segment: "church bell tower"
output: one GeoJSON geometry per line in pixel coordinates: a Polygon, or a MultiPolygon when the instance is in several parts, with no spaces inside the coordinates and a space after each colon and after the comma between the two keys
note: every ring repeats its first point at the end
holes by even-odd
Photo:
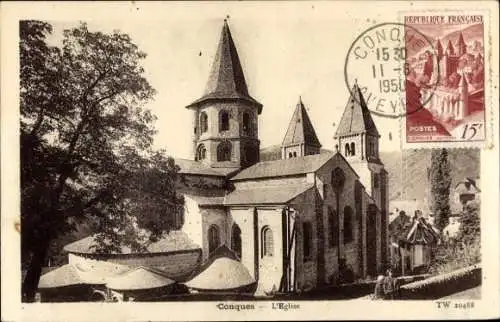
{"type": "Polygon", "coordinates": [[[262,105],[249,95],[247,86],[236,48],[227,21],[224,20],[221,36],[204,95],[186,107],[193,112],[193,147],[195,160],[215,168],[224,168],[236,170],[240,168],[249,166],[259,161],[258,116],[262,110],[262,105]]]}
{"type": "Polygon", "coordinates": [[[379,143],[380,135],[376,127],[358,84],[354,84],[349,98],[334,137],[336,140],[336,151],[342,154],[359,176],[359,180],[364,186],[366,191],[371,198],[370,203],[374,203],[378,209],[376,219],[373,219],[376,226],[375,230],[380,229],[380,241],[377,241],[377,246],[380,250],[380,259],[382,263],[387,260],[388,248],[388,174],[384,167],[379,155],[379,143]]]}
{"type": "Polygon", "coordinates": [[[379,141],[380,135],[375,125],[358,84],[354,84],[349,98],[334,137],[336,141],[335,149],[345,157],[348,162],[352,165],[360,177],[361,183],[365,186],[366,190],[376,200],[378,207],[382,203],[380,196],[381,184],[384,166],[379,157],[379,141]]]}

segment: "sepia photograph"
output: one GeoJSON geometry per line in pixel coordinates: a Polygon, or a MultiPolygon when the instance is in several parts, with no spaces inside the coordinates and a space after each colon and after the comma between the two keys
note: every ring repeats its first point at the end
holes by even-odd
{"type": "MultiPolygon", "coordinates": [[[[461,315],[489,298],[484,288],[492,275],[485,249],[484,221],[498,214],[498,183],[488,184],[490,177],[498,178],[498,165],[491,169],[492,154],[498,156],[498,106],[498,86],[498,64],[492,65],[491,31],[498,35],[498,15],[488,10],[411,9],[404,1],[389,19],[343,12],[328,15],[317,13],[324,4],[330,9],[340,2],[305,2],[294,3],[282,2],[266,11],[264,4],[232,3],[228,10],[220,2],[200,3],[195,16],[187,3],[159,3],[149,9],[138,3],[116,3],[116,16],[101,16],[77,15],[23,15],[11,21],[18,62],[17,107],[15,135],[17,155],[18,218],[13,221],[19,242],[16,288],[23,309],[32,305],[88,303],[113,307],[113,303],[152,303],[169,305],[206,304],[217,311],[275,312],[305,312],[308,303],[361,303],[372,309],[378,305],[426,300],[434,310],[451,307],[461,315]]],[[[6,187],[6,168],[2,167],[2,201],[6,187]]],[[[361,2],[351,5],[360,13],[361,2]]],[[[7,256],[2,247],[3,270],[7,256]]],[[[322,317],[339,318],[325,311],[322,317]]]]}

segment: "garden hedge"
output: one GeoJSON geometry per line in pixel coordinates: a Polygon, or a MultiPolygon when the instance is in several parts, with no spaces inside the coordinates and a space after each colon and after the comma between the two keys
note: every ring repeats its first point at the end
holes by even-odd
{"type": "Polygon", "coordinates": [[[466,290],[481,285],[481,264],[477,264],[448,273],[434,276],[424,280],[411,283],[402,286],[399,290],[399,298],[407,300],[425,300],[436,299],[466,290]]]}

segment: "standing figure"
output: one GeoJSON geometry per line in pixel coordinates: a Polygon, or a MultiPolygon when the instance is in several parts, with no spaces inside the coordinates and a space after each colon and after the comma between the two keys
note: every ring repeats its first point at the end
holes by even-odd
{"type": "Polygon", "coordinates": [[[373,295],[373,299],[377,300],[381,300],[384,299],[384,291],[383,286],[384,288],[384,282],[385,278],[383,275],[379,275],[376,282],[374,291],[373,295]]]}
{"type": "Polygon", "coordinates": [[[386,270],[386,275],[383,280],[383,287],[384,299],[388,300],[392,300],[395,299],[396,295],[396,280],[393,276],[391,267],[390,268],[386,270]]]}

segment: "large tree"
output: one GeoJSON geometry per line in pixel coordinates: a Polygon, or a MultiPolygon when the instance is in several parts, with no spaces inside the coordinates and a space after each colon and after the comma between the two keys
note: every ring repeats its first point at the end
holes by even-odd
{"type": "Polygon", "coordinates": [[[22,288],[24,300],[31,301],[34,296],[51,241],[74,229],[83,221],[90,222],[95,229],[100,251],[119,251],[119,244],[125,244],[138,251],[143,251],[148,243],[160,237],[164,232],[183,224],[179,218],[182,213],[183,199],[176,194],[174,185],[178,169],[171,158],[165,157],[165,151],[152,151],[155,118],[145,106],[154,96],[155,91],[145,78],[141,62],[146,56],[132,41],[128,35],[117,31],[110,34],[89,31],[85,23],[64,32],[61,46],[52,46],[47,43],[47,37],[52,31],[51,24],[39,21],[21,21],[20,36],[21,183],[22,263],[26,273],[22,288]]]}
{"type": "Polygon", "coordinates": [[[430,175],[431,191],[431,198],[432,202],[431,207],[433,213],[435,217],[434,223],[440,232],[448,225],[450,213],[450,200],[451,172],[451,167],[448,158],[448,150],[444,149],[437,149],[432,151],[431,156],[431,165],[429,175],[430,175]]]}

